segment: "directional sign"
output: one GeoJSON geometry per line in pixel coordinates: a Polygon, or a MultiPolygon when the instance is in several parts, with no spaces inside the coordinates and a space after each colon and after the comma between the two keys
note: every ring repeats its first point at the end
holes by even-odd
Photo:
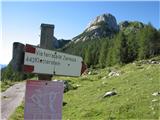
{"type": "Polygon", "coordinates": [[[35,80],[27,80],[25,98],[25,105],[24,116],[24,120],[61,120],[62,118],[62,110],[63,86],[63,82],[59,81],[53,81],[35,80]]]}
{"type": "Polygon", "coordinates": [[[25,48],[24,62],[24,66],[23,68],[24,72],[36,73],[41,74],[51,74],[69,76],[79,76],[83,73],[86,68],[81,57],[67,54],[55,51],[44,49],[30,45],[27,44],[25,48]]]}

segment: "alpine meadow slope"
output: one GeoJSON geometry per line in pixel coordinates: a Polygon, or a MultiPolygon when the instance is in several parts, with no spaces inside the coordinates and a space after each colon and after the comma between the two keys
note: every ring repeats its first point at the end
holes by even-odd
{"type": "MultiPolygon", "coordinates": [[[[63,106],[63,120],[114,120],[112,119],[119,120],[129,120],[134,119],[138,120],[141,119],[154,120],[158,120],[160,115],[159,110],[160,106],[159,101],[160,103],[159,95],[154,96],[153,93],[160,91],[160,83],[159,85],[160,71],[160,64],[148,64],[145,59],[144,61],[139,61],[129,64],[123,66],[119,66],[109,67],[102,69],[90,69],[91,74],[85,75],[78,78],[68,77],[54,77],[54,79],[58,79],[68,81],[69,83],[75,89],[70,89],[69,91],[64,93],[63,106]],[[103,97],[105,93],[114,89],[117,93],[117,95],[108,97],[103,97]],[[117,71],[121,74],[118,76],[108,76],[111,71],[117,71]]],[[[23,117],[24,108],[24,104],[22,104],[11,117],[10,120],[22,120],[24,116],[23,117]]],[[[155,61],[160,61],[160,57],[155,61]]]]}

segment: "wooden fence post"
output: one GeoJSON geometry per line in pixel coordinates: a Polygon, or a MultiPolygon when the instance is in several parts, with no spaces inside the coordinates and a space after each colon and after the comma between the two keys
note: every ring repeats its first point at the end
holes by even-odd
{"type": "MultiPolygon", "coordinates": [[[[41,30],[40,43],[40,47],[46,49],[50,49],[51,51],[54,47],[54,43],[55,44],[53,41],[54,31],[54,25],[48,24],[41,24],[41,30]]],[[[48,75],[38,74],[38,79],[41,80],[51,80],[52,79],[52,75],[48,75]]]]}

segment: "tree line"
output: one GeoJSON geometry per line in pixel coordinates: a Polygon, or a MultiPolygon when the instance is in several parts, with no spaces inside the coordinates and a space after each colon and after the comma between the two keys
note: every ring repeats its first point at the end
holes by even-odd
{"type": "Polygon", "coordinates": [[[111,38],[107,37],[90,40],[82,41],[76,44],[73,42],[69,47],[64,49],[67,53],[71,53],[77,55],[79,55],[83,57],[85,62],[89,67],[91,66],[98,65],[102,68],[106,67],[107,66],[112,66],[118,64],[124,64],[132,62],[135,60],[138,60],[150,58],[155,56],[160,55],[160,29],[159,31],[154,28],[151,24],[146,25],[137,31],[133,31],[127,34],[126,35],[124,31],[121,31],[116,34],[111,38]]]}
{"type": "MultiPolygon", "coordinates": [[[[160,55],[160,30],[156,30],[151,24],[147,24],[149,25],[146,25],[141,29],[135,32],[133,31],[127,34],[123,31],[118,32],[118,33],[111,37],[106,37],[83,41],[77,42],[79,43],[74,43],[74,41],[67,46],[62,49],[61,50],[61,51],[72,54],[82,56],[84,60],[84,61],[88,66],[89,67],[94,66],[98,66],[102,68],[109,66],[112,66],[118,64],[125,64],[135,61],[133,60],[138,60],[150,58],[155,56],[160,55]]],[[[10,63],[7,67],[2,69],[1,72],[1,79],[4,80],[21,80],[29,78],[35,76],[32,74],[27,74],[16,72],[15,72],[12,67],[10,63]]]]}

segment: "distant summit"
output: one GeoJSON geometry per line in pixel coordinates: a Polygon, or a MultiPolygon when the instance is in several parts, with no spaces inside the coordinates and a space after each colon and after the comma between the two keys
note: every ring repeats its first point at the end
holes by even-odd
{"type": "Polygon", "coordinates": [[[138,31],[143,28],[144,28],[145,24],[141,23],[143,22],[135,21],[125,21],[127,20],[120,22],[118,25],[116,19],[113,15],[109,13],[105,13],[105,14],[100,15],[96,17],[93,21],[91,21],[87,27],[84,31],[84,32],[73,38],[72,41],[74,41],[74,43],[81,42],[79,41],[83,42],[87,40],[97,39],[98,37],[98,39],[104,37],[111,37],[120,31],[124,33],[125,34],[134,33],[138,31]]]}
{"type": "Polygon", "coordinates": [[[80,41],[84,41],[90,39],[99,38],[107,36],[110,36],[114,34],[119,31],[119,26],[118,28],[117,22],[115,17],[109,13],[107,13],[96,17],[93,21],[90,22],[88,26],[84,31],[83,33],[77,36],[72,39],[73,40],[76,42],[80,41]]]}
{"type": "Polygon", "coordinates": [[[89,27],[84,31],[88,32],[94,30],[98,29],[96,28],[103,29],[101,28],[106,28],[106,29],[114,32],[115,30],[115,32],[118,31],[118,26],[116,20],[116,18],[112,15],[108,13],[107,14],[103,14],[99,16],[97,16],[90,24],[89,22],[89,27]]]}

